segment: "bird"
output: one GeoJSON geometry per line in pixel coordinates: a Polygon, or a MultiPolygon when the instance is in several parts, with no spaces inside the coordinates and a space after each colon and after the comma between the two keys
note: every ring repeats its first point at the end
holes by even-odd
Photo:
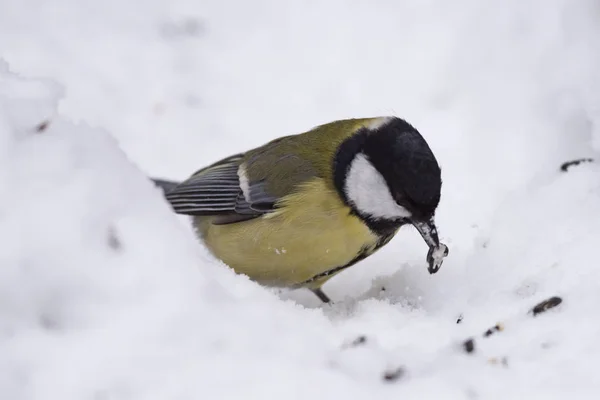
{"type": "Polygon", "coordinates": [[[308,288],[325,304],[332,300],[321,287],[333,277],[370,256],[389,243],[403,225],[413,225],[428,245],[427,261],[429,274],[437,273],[448,253],[448,247],[440,242],[435,220],[435,213],[441,198],[441,168],[427,142],[417,129],[404,119],[394,116],[342,119],[319,125],[302,133],[284,136],[242,153],[236,153],[198,170],[181,182],[152,178],[175,213],[190,216],[198,237],[213,256],[235,271],[264,286],[297,289],[308,288]]]}

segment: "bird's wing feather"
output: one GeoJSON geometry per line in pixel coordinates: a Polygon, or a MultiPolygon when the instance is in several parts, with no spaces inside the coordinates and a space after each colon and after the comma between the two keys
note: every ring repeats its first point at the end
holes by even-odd
{"type": "Polygon", "coordinates": [[[290,193],[301,183],[316,175],[311,164],[297,155],[294,151],[295,146],[293,142],[287,143],[281,139],[270,143],[262,148],[229,157],[196,172],[188,179],[165,195],[176,213],[196,216],[205,215],[223,216],[223,223],[237,222],[257,217],[274,210],[278,200],[290,193]]]}
{"type": "Polygon", "coordinates": [[[243,158],[244,154],[236,154],[211,165],[196,172],[189,178],[165,195],[176,213],[190,215],[215,215],[235,212],[238,207],[241,213],[253,214],[251,205],[246,202],[241,191],[238,170],[243,158]]]}

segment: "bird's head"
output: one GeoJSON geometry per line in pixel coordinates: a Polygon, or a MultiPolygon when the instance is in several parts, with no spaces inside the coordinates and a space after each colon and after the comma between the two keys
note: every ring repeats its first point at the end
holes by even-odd
{"type": "Polygon", "coordinates": [[[334,170],[336,186],[343,199],[360,218],[376,233],[384,234],[395,230],[402,225],[410,223],[416,227],[430,248],[428,259],[430,263],[430,272],[437,272],[441,259],[437,266],[429,259],[447,255],[447,247],[440,245],[434,218],[441,196],[442,179],[440,166],[426,141],[414,127],[402,119],[394,117],[376,118],[369,124],[361,128],[340,146],[335,158],[334,170]]]}

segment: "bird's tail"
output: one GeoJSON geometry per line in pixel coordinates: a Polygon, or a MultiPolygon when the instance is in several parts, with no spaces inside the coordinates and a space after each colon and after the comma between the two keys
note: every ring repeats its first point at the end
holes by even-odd
{"type": "Polygon", "coordinates": [[[179,182],[155,178],[151,178],[155,185],[159,187],[163,192],[165,195],[171,191],[177,186],[181,183],[179,182]]]}

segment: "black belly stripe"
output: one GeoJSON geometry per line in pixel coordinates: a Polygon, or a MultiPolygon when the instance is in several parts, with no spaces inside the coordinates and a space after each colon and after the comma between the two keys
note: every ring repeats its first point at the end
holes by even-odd
{"type": "Polygon", "coordinates": [[[358,252],[357,256],[348,263],[342,266],[336,267],[318,274],[305,281],[295,286],[300,287],[305,286],[320,279],[324,278],[339,272],[350,267],[363,260],[373,253],[381,247],[386,244],[392,239],[396,232],[384,236],[379,239],[374,247],[364,247],[358,252]]]}
{"type": "Polygon", "coordinates": [[[354,262],[351,262],[343,266],[339,266],[321,273],[316,275],[309,279],[299,284],[298,286],[304,286],[320,279],[328,276],[348,268],[357,262],[358,261],[354,262]]]}

